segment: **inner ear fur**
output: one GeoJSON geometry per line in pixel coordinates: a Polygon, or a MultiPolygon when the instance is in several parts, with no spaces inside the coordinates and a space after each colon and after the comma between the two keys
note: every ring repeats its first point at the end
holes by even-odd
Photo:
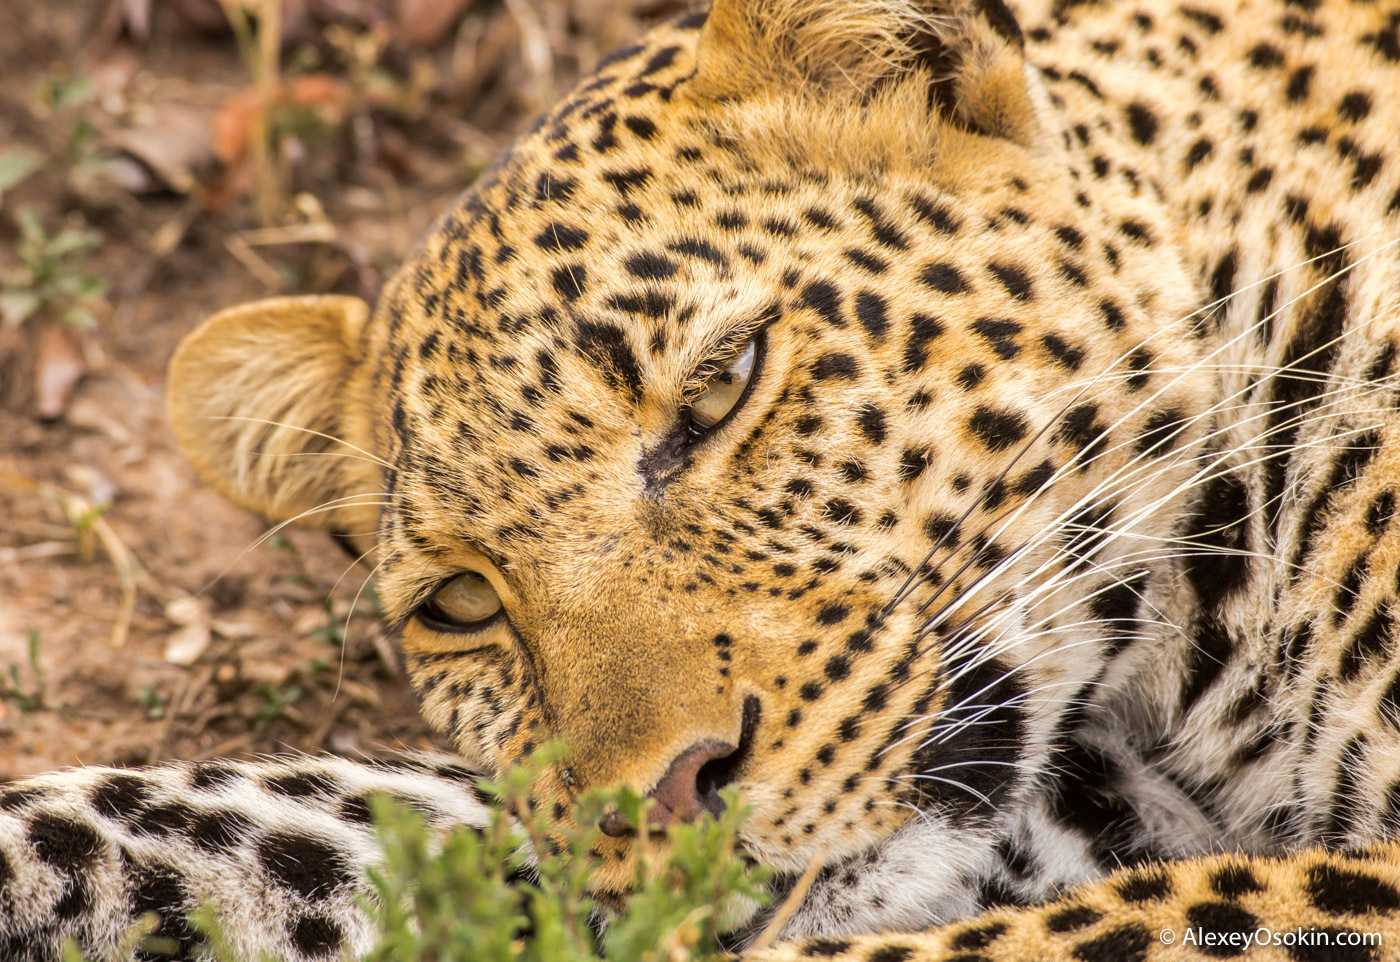
{"type": "Polygon", "coordinates": [[[1026,80],[1023,37],[1014,15],[1001,0],[715,0],[700,37],[697,70],[689,85],[694,97],[726,102],[776,95],[801,97],[809,100],[870,102],[893,86],[922,85],[927,96],[914,99],[927,112],[974,132],[1032,147],[1038,139],[1034,105],[1026,80]]]}
{"type": "Polygon", "coordinates": [[[181,342],[169,364],[167,408],[174,433],[185,454],[207,481],[234,501],[268,518],[344,535],[362,552],[372,547],[383,472],[369,446],[368,413],[358,381],[360,333],[369,317],[369,305],[351,296],[310,296],[267,299],[227,309],[211,316],[181,342]]]}

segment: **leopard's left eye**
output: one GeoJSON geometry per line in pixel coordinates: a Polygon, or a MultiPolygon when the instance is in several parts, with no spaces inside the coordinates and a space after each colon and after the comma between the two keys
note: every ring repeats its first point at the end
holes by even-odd
{"type": "Polygon", "coordinates": [[[760,353],[760,334],[747,340],[726,367],[714,375],[706,382],[700,395],[693,401],[689,412],[693,427],[705,432],[713,429],[738,408],[755,375],[760,353]]]}
{"type": "Polygon", "coordinates": [[[415,614],[428,627],[445,632],[459,632],[475,630],[494,620],[503,608],[502,601],[491,583],[482,575],[476,572],[468,571],[450,579],[438,587],[419,607],[415,614]]]}

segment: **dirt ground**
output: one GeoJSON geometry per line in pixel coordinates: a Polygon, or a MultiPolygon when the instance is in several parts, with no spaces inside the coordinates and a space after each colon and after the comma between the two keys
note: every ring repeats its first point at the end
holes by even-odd
{"type": "Polygon", "coordinates": [[[670,0],[221,0],[86,0],[0,5],[0,781],[70,764],[123,764],[296,749],[375,753],[432,744],[375,613],[368,575],[322,535],[272,529],[205,487],[177,452],[163,417],[163,365],[182,334],[219,307],[276,293],[338,291],[369,297],[418,233],[504,144],[605,52],[682,5],[670,0]]]}

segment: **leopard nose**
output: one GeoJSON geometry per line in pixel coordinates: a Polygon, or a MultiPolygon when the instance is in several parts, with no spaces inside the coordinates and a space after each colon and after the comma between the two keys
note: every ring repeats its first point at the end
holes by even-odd
{"type": "MultiPolygon", "coordinates": [[[[723,763],[736,754],[736,747],[721,741],[707,740],[695,744],[675,758],[658,784],[647,796],[654,802],[647,815],[648,828],[653,831],[663,829],[674,817],[687,822],[696,820],[707,811],[718,818],[726,808],[718,792],[733,780],[733,767],[723,763]]],[[[633,827],[621,813],[614,811],[604,816],[598,827],[605,834],[616,838],[632,833],[633,827]]]]}

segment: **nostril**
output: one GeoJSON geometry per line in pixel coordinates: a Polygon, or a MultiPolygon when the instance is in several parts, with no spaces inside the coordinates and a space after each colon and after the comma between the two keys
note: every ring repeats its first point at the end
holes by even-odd
{"type": "MultiPolygon", "coordinates": [[[[687,822],[696,820],[706,811],[718,815],[724,810],[716,792],[710,800],[702,789],[701,771],[716,760],[728,757],[734,753],[734,745],[716,741],[705,741],[692,746],[675,759],[660,782],[648,796],[656,802],[647,820],[655,828],[663,827],[673,816],[687,822]]],[[[705,778],[707,783],[713,779],[705,778]]]]}
{"type": "Polygon", "coordinates": [[[761,709],[757,697],[749,696],[745,702],[738,748],[726,743],[710,741],[700,743],[678,757],[667,774],[651,795],[658,803],[651,820],[654,826],[663,826],[673,814],[687,821],[697,819],[705,810],[718,818],[726,809],[719,792],[735,781],[749,755],[761,709]]]}
{"type": "Polygon", "coordinates": [[[756,696],[750,695],[745,699],[739,746],[727,754],[708,761],[697,772],[696,785],[697,793],[705,808],[717,817],[724,811],[724,804],[719,795],[720,790],[732,784],[738,776],[750,753],[761,711],[761,705],[756,696]]]}

